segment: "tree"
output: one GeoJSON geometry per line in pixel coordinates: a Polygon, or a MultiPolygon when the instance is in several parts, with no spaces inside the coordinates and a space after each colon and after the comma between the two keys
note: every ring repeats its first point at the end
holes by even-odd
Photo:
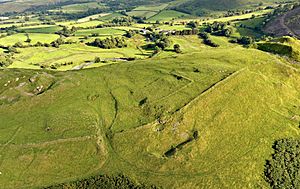
{"type": "Polygon", "coordinates": [[[174,47],[173,47],[175,52],[177,53],[181,53],[182,52],[179,44],[175,44],[174,47]]]}
{"type": "Polygon", "coordinates": [[[253,39],[251,37],[247,36],[244,36],[238,39],[238,43],[239,43],[243,45],[249,45],[253,43],[253,39]]]}
{"type": "Polygon", "coordinates": [[[30,43],[31,41],[31,40],[28,33],[27,33],[24,35],[28,38],[24,41],[27,43],[30,43]]]}

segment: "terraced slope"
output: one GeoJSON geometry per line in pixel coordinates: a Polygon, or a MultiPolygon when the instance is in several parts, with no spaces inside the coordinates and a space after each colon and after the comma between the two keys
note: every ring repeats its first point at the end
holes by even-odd
{"type": "Polygon", "coordinates": [[[29,188],[46,186],[77,179],[100,173],[112,174],[122,173],[140,182],[153,184],[167,188],[255,188],[268,186],[262,177],[265,161],[271,154],[273,140],[284,137],[299,135],[299,118],[300,114],[299,89],[300,81],[299,70],[288,65],[271,55],[255,50],[234,47],[230,48],[211,49],[167,58],[157,58],[150,62],[146,60],[129,63],[111,65],[98,68],[79,71],[56,72],[10,69],[0,70],[0,172],[0,188],[29,188]]]}

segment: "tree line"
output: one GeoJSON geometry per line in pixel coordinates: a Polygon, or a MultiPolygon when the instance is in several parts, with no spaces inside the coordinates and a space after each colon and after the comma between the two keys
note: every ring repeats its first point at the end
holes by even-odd
{"type": "Polygon", "coordinates": [[[101,39],[97,38],[92,42],[85,43],[88,44],[86,45],[93,46],[105,49],[120,48],[127,47],[127,45],[126,40],[122,37],[109,37],[111,38],[101,39]]]}

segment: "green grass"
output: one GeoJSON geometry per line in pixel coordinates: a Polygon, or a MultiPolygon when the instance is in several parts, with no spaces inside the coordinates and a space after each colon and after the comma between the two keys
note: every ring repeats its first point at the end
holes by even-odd
{"type": "Polygon", "coordinates": [[[113,20],[115,18],[119,17],[123,17],[125,16],[117,12],[113,12],[115,13],[112,13],[105,15],[98,19],[101,21],[105,21],[103,22],[113,20]]]}
{"type": "Polygon", "coordinates": [[[74,27],[72,26],[77,27],[84,27],[82,28],[90,27],[94,27],[104,23],[105,22],[94,20],[92,21],[82,22],[78,22],[70,24],[69,27],[74,27]]]}
{"type": "Polygon", "coordinates": [[[97,19],[104,16],[111,14],[109,13],[99,13],[101,14],[97,14],[85,17],[78,20],[78,22],[86,22],[91,20],[89,19],[97,19]]]}
{"type": "Polygon", "coordinates": [[[135,11],[151,11],[158,12],[164,9],[169,5],[167,4],[162,4],[158,5],[154,5],[144,6],[140,6],[132,10],[135,11]]]}
{"type": "Polygon", "coordinates": [[[63,6],[58,10],[61,11],[65,13],[75,13],[84,12],[88,10],[88,9],[92,9],[97,8],[102,9],[106,7],[104,5],[97,2],[87,2],[89,3],[84,3],[74,4],[63,6]]]}
{"type": "Polygon", "coordinates": [[[170,21],[174,19],[181,18],[189,16],[188,14],[172,10],[164,10],[160,12],[154,16],[151,17],[147,20],[150,21],[170,21]]]}
{"type": "MultiPolygon", "coordinates": [[[[83,44],[61,45],[60,48],[33,47],[32,48],[20,49],[20,53],[15,55],[14,63],[9,68],[23,68],[40,69],[41,65],[45,66],[49,66],[57,64],[62,64],[70,62],[74,64],[65,66],[58,67],[58,70],[69,70],[78,65],[83,64],[86,62],[90,62],[94,61],[95,57],[99,57],[103,60],[107,60],[109,63],[114,58],[124,58],[129,57],[142,58],[146,58],[153,52],[150,50],[144,50],[140,48],[136,48],[144,45],[143,38],[139,38],[138,36],[129,41],[129,46],[125,48],[107,49],[99,49],[101,48],[87,46],[83,44]]],[[[102,66],[102,64],[98,64],[94,66],[102,66]]]]}
{"type": "Polygon", "coordinates": [[[128,15],[133,16],[143,17],[143,18],[145,17],[147,19],[151,17],[152,17],[157,14],[168,6],[168,4],[163,4],[159,5],[154,5],[144,6],[140,6],[127,13],[128,15]]]}
{"type": "Polygon", "coordinates": [[[176,25],[170,26],[172,25],[168,25],[162,24],[164,25],[159,25],[158,28],[164,30],[181,30],[179,31],[184,30],[191,30],[191,28],[189,28],[184,25],[176,25]]]}
{"type": "MultiPolygon", "coordinates": [[[[47,43],[49,43],[59,38],[59,35],[54,34],[50,34],[34,33],[29,33],[29,36],[32,41],[31,40],[31,44],[34,44],[38,42],[47,43]]],[[[15,43],[20,42],[24,44],[26,44],[25,41],[27,39],[26,35],[22,33],[17,33],[19,34],[16,34],[2,38],[0,38],[0,44],[6,46],[14,45],[15,43]]]]}
{"type": "Polygon", "coordinates": [[[257,18],[245,20],[243,21],[236,22],[237,28],[237,32],[242,36],[250,36],[254,38],[259,38],[263,36],[264,35],[262,31],[261,32],[261,28],[263,24],[264,21],[265,23],[265,18],[263,17],[257,17],[257,18]],[[243,27],[239,27],[241,24],[243,27]],[[247,27],[244,27],[245,25],[247,27]]]}
{"type": "Polygon", "coordinates": [[[56,25],[38,25],[36,26],[22,27],[18,28],[20,31],[28,33],[54,33],[61,30],[63,28],[56,25]]]}
{"type": "Polygon", "coordinates": [[[105,36],[118,35],[122,35],[126,33],[122,30],[111,28],[97,28],[95,29],[89,29],[79,30],[75,32],[75,35],[78,36],[84,36],[89,35],[94,33],[98,33],[100,35],[105,36]]]}
{"type": "Polygon", "coordinates": [[[157,12],[149,11],[132,11],[127,13],[129,14],[127,15],[139,17],[146,18],[146,19],[151,17],[157,14],[157,12]]]}
{"type": "MultiPolygon", "coordinates": [[[[205,188],[244,188],[268,187],[262,177],[265,161],[271,153],[273,141],[282,137],[299,135],[298,121],[290,118],[300,114],[299,89],[300,77],[298,71],[282,62],[274,56],[252,49],[245,49],[237,46],[232,48],[208,48],[167,58],[156,57],[150,61],[146,60],[110,65],[99,68],[89,69],[78,72],[54,72],[8,69],[0,71],[0,97],[1,101],[0,118],[1,169],[0,188],[25,188],[40,187],[75,179],[98,173],[116,174],[121,172],[140,182],[150,183],[167,188],[190,188],[194,186],[205,188]],[[186,140],[195,130],[199,132],[199,138],[185,145],[169,158],[163,156],[166,151],[186,140]],[[36,86],[44,86],[45,90],[41,95],[36,94],[36,86]]],[[[183,40],[178,38],[176,42],[183,40]]]]}

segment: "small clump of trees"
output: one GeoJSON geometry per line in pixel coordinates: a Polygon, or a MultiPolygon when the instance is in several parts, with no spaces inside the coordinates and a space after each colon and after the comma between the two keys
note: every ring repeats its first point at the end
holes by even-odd
{"type": "Polygon", "coordinates": [[[278,189],[284,188],[287,189],[293,189],[300,188],[300,139],[295,139],[290,138],[286,139],[282,139],[275,142],[273,146],[274,152],[272,155],[271,159],[266,161],[265,168],[264,172],[265,180],[270,184],[271,188],[278,189]]]}
{"type": "Polygon", "coordinates": [[[98,176],[93,176],[86,179],[70,182],[56,185],[47,187],[43,189],[80,189],[89,189],[93,188],[106,189],[153,189],[157,189],[161,188],[154,185],[140,184],[139,184],[131,180],[130,178],[123,175],[112,176],[106,175],[96,175],[98,176]]]}
{"type": "Polygon", "coordinates": [[[111,38],[101,39],[98,38],[96,39],[92,42],[87,43],[87,45],[92,46],[93,46],[105,49],[120,48],[127,47],[127,45],[126,40],[122,37],[109,37],[111,38]]]}
{"type": "Polygon", "coordinates": [[[64,26],[63,25],[63,29],[57,32],[54,32],[57,34],[61,36],[69,37],[74,35],[74,34],[77,30],[77,28],[73,26],[70,30],[68,27],[64,26]]]}
{"type": "Polygon", "coordinates": [[[140,32],[136,31],[138,30],[128,30],[130,31],[125,31],[127,32],[123,35],[128,38],[131,38],[140,32]]]}
{"type": "Polygon", "coordinates": [[[219,45],[215,43],[209,38],[209,34],[206,32],[200,32],[199,34],[199,38],[200,36],[203,40],[203,43],[209,46],[214,47],[219,47],[219,45]]]}
{"type": "Polygon", "coordinates": [[[126,17],[117,17],[112,20],[111,23],[112,24],[116,26],[128,26],[133,25],[131,24],[135,22],[135,21],[132,17],[128,16],[126,17]]]}
{"type": "Polygon", "coordinates": [[[230,26],[230,22],[212,22],[214,23],[209,24],[211,23],[206,23],[205,26],[205,32],[210,33],[213,35],[219,36],[223,36],[230,37],[233,32],[233,28],[230,26]]]}
{"type": "Polygon", "coordinates": [[[228,42],[235,43],[236,43],[246,46],[248,46],[254,43],[254,41],[252,37],[248,36],[242,36],[242,37],[234,39],[232,39],[228,42]]]}

